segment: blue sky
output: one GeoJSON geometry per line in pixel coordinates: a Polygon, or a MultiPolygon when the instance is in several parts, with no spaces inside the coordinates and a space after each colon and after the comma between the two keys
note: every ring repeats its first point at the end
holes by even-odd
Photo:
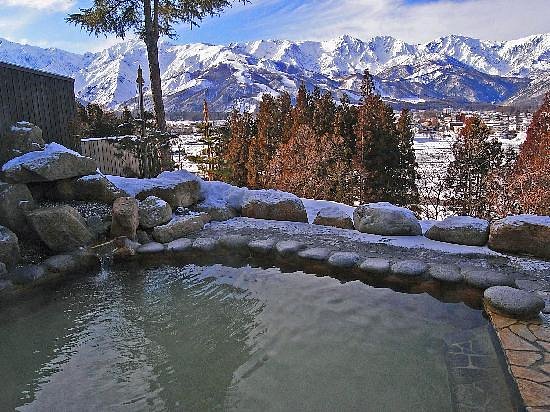
{"type": "MultiPolygon", "coordinates": [[[[224,43],[261,39],[324,40],[346,34],[365,39],[375,35],[391,35],[411,43],[421,43],[448,34],[459,34],[490,40],[506,40],[550,31],[550,0],[302,0],[252,0],[246,5],[236,5],[221,16],[205,20],[201,27],[191,30],[186,26],[178,27],[179,43],[195,42],[224,43]]],[[[0,36],[9,40],[47,47],[57,47],[76,52],[97,51],[113,44],[118,40],[112,37],[93,37],[63,21],[67,14],[92,5],[92,0],[0,0],[0,36]]]]}

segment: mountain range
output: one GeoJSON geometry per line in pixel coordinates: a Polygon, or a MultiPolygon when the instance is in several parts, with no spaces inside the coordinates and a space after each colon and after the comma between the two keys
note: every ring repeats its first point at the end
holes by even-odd
{"type": "MultiPolygon", "coordinates": [[[[375,76],[375,87],[383,97],[394,103],[431,106],[436,105],[509,104],[520,105],[537,103],[550,88],[550,32],[509,41],[483,41],[463,36],[451,35],[417,46],[388,36],[379,36],[366,41],[346,36],[323,42],[311,41],[262,40],[224,45],[216,45],[200,43],[177,45],[162,40],[159,46],[159,57],[167,112],[173,119],[186,112],[201,111],[203,98],[208,99],[212,111],[223,112],[235,109],[255,110],[263,93],[277,93],[285,89],[293,96],[302,81],[311,89],[315,86],[331,91],[336,98],[347,92],[352,101],[357,101],[361,75],[367,67],[375,76]]],[[[0,61],[74,77],[76,97],[81,101],[97,103],[114,109],[135,104],[137,67],[141,64],[148,79],[148,71],[145,46],[140,40],[128,40],[96,53],[76,54],[62,50],[24,45],[0,39],[0,61]]]]}

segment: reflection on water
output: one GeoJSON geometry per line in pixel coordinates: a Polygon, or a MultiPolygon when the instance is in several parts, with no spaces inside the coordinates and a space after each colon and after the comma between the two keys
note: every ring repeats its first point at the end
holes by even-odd
{"type": "MultiPolygon", "coordinates": [[[[383,289],[374,289],[358,282],[342,283],[330,278],[321,278],[301,273],[285,274],[276,269],[232,268],[219,265],[204,267],[189,265],[179,268],[167,266],[155,269],[120,270],[64,285],[0,312],[0,367],[3,377],[0,393],[2,408],[25,411],[174,410],[339,410],[440,411],[453,410],[456,388],[449,369],[448,348],[467,331],[468,337],[488,341],[487,325],[480,313],[460,304],[444,304],[426,295],[406,295],[383,289]]],[[[499,393],[502,399],[493,410],[505,411],[512,408],[494,350],[484,360],[494,373],[484,389],[487,393],[499,393]]]]}

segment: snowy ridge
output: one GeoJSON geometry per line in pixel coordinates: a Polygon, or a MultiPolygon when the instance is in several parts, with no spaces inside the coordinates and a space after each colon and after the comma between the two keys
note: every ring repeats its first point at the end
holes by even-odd
{"type": "MultiPolygon", "coordinates": [[[[184,111],[201,111],[202,98],[208,98],[214,111],[226,111],[232,109],[236,104],[245,109],[255,109],[263,92],[275,94],[285,89],[292,95],[303,80],[309,88],[317,85],[338,97],[345,92],[351,95],[352,101],[357,99],[361,73],[367,68],[376,75],[376,85],[383,96],[401,101],[416,102],[448,100],[452,102],[475,103],[528,102],[533,93],[538,100],[548,87],[548,76],[550,72],[550,32],[509,41],[491,42],[454,35],[443,37],[421,45],[413,45],[388,36],[380,36],[364,41],[347,35],[323,42],[309,41],[265,40],[230,44],[226,46],[197,43],[180,45],[164,42],[159,45],[159,56],[167,111],[175,115],[184,111]]],[[[144,43],[135,39],[123,42],[97,53],[75,54],[56,49],[47,49],[15,43],[0,39],[0,60],[24,66],[74,77],[77,97],[83,101],[96,103],[114,108],[133,103],[136,93],[135,81],[137,66],[141,64],[146,80],[149,74],[144,43]]]]}

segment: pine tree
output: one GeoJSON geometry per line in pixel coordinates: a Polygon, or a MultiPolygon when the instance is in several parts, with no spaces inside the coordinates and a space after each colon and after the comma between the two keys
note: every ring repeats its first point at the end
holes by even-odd
{"type": "Polygon", "coordinates": [[[361,104],[358,109],[358,118],[356,128],[357,143],[356,158],[354,164],[359,176],[359,189],[358,197],[361,203],[385,201],[396,203],[399,199],[399,181],[398,177],[399,161],[399,139],[392,108],[383,102],[380,96],[375,93],[373,78],[366,69],[361,88],[362,95],[361,104]]]}
{"type": "Polygon", "coordinates": [[[399,152],[399,166],[396,185],[397,189],[396,204],[407,206],[414,209],[418,207],[419,197],[417,182],[418,176],[416,158],[414,148],[414,132],[412,129],[412,120],[408,110],[404,109],[401,114],[397,123],[398,142],[399,152]]]}
{"type": "Polygon", "coordinates": [[[449,164],[446,179],[446,185],[450,192],[449,206],[452,211],[458,214],[486,218],[490,217],[490,207],[487,197],[489,189],[488,184],[490,174],[502,163],[504,154],[501,144],[495,139],[490,139],[491,131],[477,115],[466,119],[464,126],[453,145],[452,150],[454,160],[449,164]]]}
{"type": "Polygon", "coordinates": [[[158,43],[161,36],[172,38],[176,37],[174,26],[181,23],[188,24],[192,27],[196,27],[207,17],[217,15],[224,9],[233,3],[229,0],[93,0],[93,7],[81,9],[79,13],[70,14],[66,20],[85,29],[91,34],[98,36],[102,34],[112,34],[123,39],[130,31],[134,31],[145,43],[149,65],[151,88],[158,130],[166,132],[166,121],[162,94],[160,70],[158,51],[158,43]]]}
{"type": "Polygon", "coordinates": [[[246,186],[248,179],[246,166],[248,161],[250,140],[256,135],[256,123],[252,114],[246,112],[242,114],[235,111],[231,113],[229,120],[230,128],[230,136],[228,140],[227,149],[224,155],[224,161],[227,167],[228,182],[238,186],[246,186]]]}

